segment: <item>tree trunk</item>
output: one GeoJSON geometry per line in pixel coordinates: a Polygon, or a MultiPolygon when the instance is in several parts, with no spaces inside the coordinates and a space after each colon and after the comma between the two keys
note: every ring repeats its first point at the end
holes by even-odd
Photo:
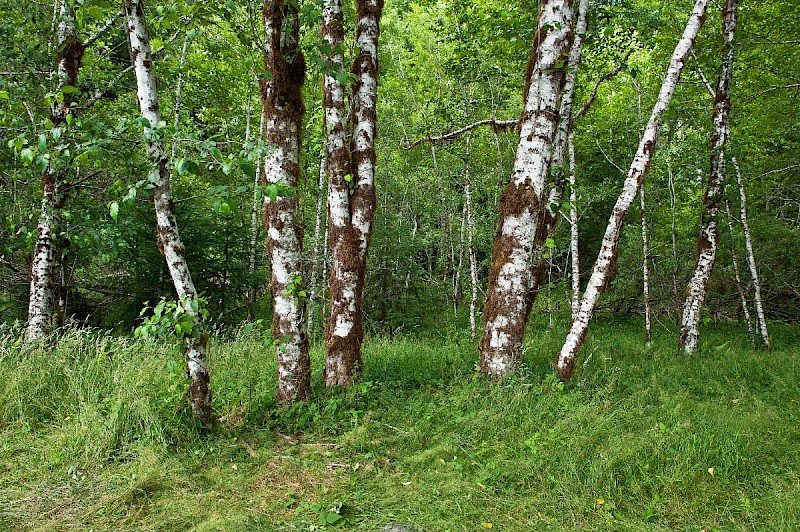
{"type": "Polygon", "coordinates": [[[143,0],[128,0],[123,4],[128,23],[131,56],[137,83],[137,94],[142,116],[151,124],[144,129],[147,140],[147,152],[153,166],[148,180],[153,184],[153,200],[156,214],[158,245],[164,257],[178,297],[185,310],[195,319],[194,334],[188,338],[186,351],[188,372],[191,382],[188,395],[194,416],[205,423],[211,420],[211,395],[206,348],[208,336],[204,329],[199,309],[198,297],[185,256],[185,250],[180,237],[174,211],[168,167],[168,157],[163,142],[154,130],[161,121],[157,90],[143,0]]]}
{"type": "MultiPolygon", "coordinates": [[[[362,362],[361,347],[364,338],[362,305],[365,280],[367,254],[372,234],[376,200],[374,184],[375,166],[376,105],[377,101],[379,24],[383,7],[383,0],[356,0],[358,16],[356,42],[360,54],[354,61],[351,71],[356,79],[352,87],[350,116],[351,138],[347,138],[344,115],[344,86],[334,75],[326,74],[324,82],[324,102],[329,184],[328,203],[332,260],[330,283],[331,311],[326,332],[327,353],[325,377],[327,386],[347,386],[353,382],[355,372],[362,362]]],[[[340,0],[326,0],[323,11],[323,37],[331,48],[330,62],[335,73],[343,70],[342,46],[344,35],[340,0]]]]}
{"type": "Polygon", "coordinates": [[[579,310],[580,300],[580,272],[579,239],[577,201],[574,141],[573,133],[571,130],[568,139],[570,196],[570,241],[572,280],[571,314],[573,319],[576,317],[579,310]]]}
{"type": "Polygon", "coordinates": [[[577,317],[573,320],[567,337],[556,362],[556,369],[561,378],[568,379],[572,377],[575,356],[586,339],[588,328],[598,297],[608,286],[616,274],[619,239],[624,219],[649,168],[662,123],[662,118],[676,87],[690,50],[705,19],[705,12],[709,0],[698,0],[684,32],[672,56],[664,82],[625,182],[612,213],[602,242],[600,251],[581,303],[581,307],[577,317]]]}
{"type": "Polygon", "coordinates": [[[730,132],[729,116],[730,108],[730,91],[734,62],[734,53],[733,40],[735,35],[737,15],[736,0],[726,0],[723,21],[723,35],[722,66],[715,97],[712,121],[714,126],[710,146],[711,156],[710,173],[704,200],[704,211],[702,217],[701,230],[697,243],[697,260],[695,270],[687,288],[687,295],[684,303],[678,347],[688,354],[694,353],[698,347],[700,315],[707,293],[707,286],[716,258],[719,237],[718,220],[724,187],[726,156],[726,145],[730,132]]]}
{"type": "MultiPolygon", "coordinates": [[[[272,334],[277,342],[278,382],[277,401],[284,404],[297,400],[306,400],[310,395],[310,358],[305,316],[306,304],[302,257],[302,228],[298,216],[298,195],[279,197],[274,201],[266,197],[264,215],[267,232],[266,246],[271,268],[271,287],[274,303],[272,334]]],[[[302,93],[305,76],[305,62],[299,41],[299,22],[297,4],[281,0],[265,0],[263,9],[265,33],[264,67],[272,76],[262,80],[261,90],[266,127],[265,140],[274,148],[267,159],[262,184],[281,184],[294,188],[298,186],[300,175],[299,162],[303,116],[305,111],[302,93]]]]}
{"type": "Polygon", "coordinates": [[[741,221],[745,237],[745,241],[748,258],[748,263],[754,287],[754,302],[758,319],[758,327],[765,346],[769,348],[770,342],[763,307],[761,295],[761,288],[755,259],[753,249],[751,235],[747,218],[747,213],[746,194],[740,168],[736,156],[731,159],[735,168],[740,196],[741,208],[741,221]]]}
{"type": "Polygon", "coordinates": [[[755,339],[753,325],[745,290],[741,278],[735,243],[735,237],[729,203],[726,198],[725,203],[726,217],[730,235],[730,248],[736,283],[742,307],[743,314],[745,318],[748,329],[749,338],[753,347],[755,347],[755,339]]]}
{"type": "MultiPolygon", "coordinates": [[[[259,199],[261,196],[259,189],[262,174],[262,170],[266,161],[263,161],[259,158],[257,162],[254,181],[253,200],[251,212],[251,220],[248,263],[248,271],[249,275],[248,284],[247,315],[247,322],[253,322],[253,308],[255,303],[257,290],[256,289],[255,274],[257,253],[256,255],[257,242],[260,228],[259,215],[259,199]]],[[[265,130],[265,117],[262,111],[261,115],[258,141],[264,140],[265,130]]]]}
{"type": "Polygon", "coordinates": [[[646,347],[649,349],[651,345],[651,312],[649,282],[649,258],[648,241],[645,192],[644,185],[640,189],[641,222],[642,232],[642,254],[643,276],[643,290],[645,310],[645,333],[646,347]]]}
{"type": "Polygon", "coordinates": [[[320,245],[325,246],[326,244],[322,239],[322,229],[325,188],[325,155],[322,153],[319,165],[316,208],[314,232],[314,242],[313,246],[311,267],[312,269],[309,289],[308,320],[307,327],[310,336],[313,334],[314,326],[314,302],[317,297],[319,291],[318,280],[318,273],[322,268],[322,260],[320,249],[320,245]]]}
{"type": "MultiPolygon", "coordinates": [[[[37,237],[31,267],[28,319],[26,334],[28,341],[43,338],[49,330],[52,322],[53,306],[56,301],[56,281],[55,276],[57,249],[57,241],[60,200],[60,183],[64,179],[63,170],[54,168],[51,163],[42,176],[42,199],[39,219],[37,225],[37,237]]],[[[78,37],[74,8],[67,2],[62,2],[59,11],[59,21],[56,28],[57,38],[57,54],[56,63],[57,83],[55,92],[60,93],[67,86],[75,87],[84,52],[84,46],[78,37]]],[[[63,94],[63,100],[54,97],[51,109],[51,121],[54,127],[64,124],[73,100],[73,93],[63,94]]]]}
{"type": "Polygon", "coordinates": [[[494,242],[481,344],[480,369],[485,374],[499,377],[512,373],[520,361],[522,342],[531,305],[531,292],[533,277],[532,261],[537,242],[546,231],[544,220],[547,196],[546,185],[559,119],[560,104],[568,65],[561,59],[569,53],[572,37],[573,12],[571,0],[543,0],[540,5],[538,27],[529,61],[523,98],[524,108],[520,121],[520,140],[515,158],[513,173],[501,199],[498,227],[494,242]]]}
{"type": "MultiPolygon", "coordinates": [[[[559,124],[555,139],[549,173],[550,177],[548,199],[544,219],[545,230],[539,233],[539,237],[535,243],[534,262],[534,271],[549,271],[550,259],[544,257],[544,248],[547,238],[554,234],[559,220],[559,205],[568,179],[574,178],[571,165],[574,161],[574,143],[571,146],[573,121],[572,112],[575,84],[582,51],[583,37],[587,30],[589,0],[581,0],[575,19],[575,30],[569,56],[559,115],[559,124]],[[573,152],[568,153],[571,148],[573,152]]],[[[530,298],[532,303],[536,298],[543,275],[533,274],[530,298]]],[[[577,225],[573,228],[577,232],[577,225]]],[[[548,287],[548,298],[550,292],[548,287]]]]}
{"type": "Polygon", "coordinates": [[[465,179],[465,214],[467,226],[467,242],[470,270],[471,293],[469,318],[470,326],[470,336],[473,341],[476,337],[476,312],[478,293],[477,258],[474,244],[475,222],[472,208],[471,157],[471,137],[468,135],[466,143],[466,156],[465,179]]]}
{"type": "Polygon", "coordinates": [[[673,259],[672,279],[673,289],[673,299],[674,309],[676,312],[676,317],[680,312],[680,301],[678,295],[678,287],[677,278],[679,270],[679,262],[677,250],[676,210],[676,195],[674,183],[674,176],[671,163],[669,159],[665,157],[665,162],[667,167],[668,177],[668,185],[670,196],[671,220],[671,247],[673,259]]]}

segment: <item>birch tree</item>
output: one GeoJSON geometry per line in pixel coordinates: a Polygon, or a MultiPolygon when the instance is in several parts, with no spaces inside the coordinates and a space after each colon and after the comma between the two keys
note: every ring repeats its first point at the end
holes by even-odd
{"type": "MultiPolygon", "coordinates": [[[[283,404],[310,397],[310,358],[305,316],[306,297],[302,255],[302,227],[298,215],[298,199],[296,195],[264,199],[264,217],[267,230],[266,245],[271,267],[271,287],[274,304],[272,334],[279,344],[277,349],[278,383],[277,400],[283,404]]],[[[305,62],[299,41],[299,21],[297,3],[280,0],[265,0],[263,18],[265,33],[264,66],[271,75],[262,81],[262,101],[266,125],[265,140],[273,148],[266,161],[262,184],[279,184],[291,187],[298,186],[300,175],[299,163],[303,116],[305,111],[302,90],[305,79],[305,62]]]]}
{"type": "Polygon", "coordinates": [[[137,96],[141,113],[147,124],[144,129],[144,137],[147,142],[147,153],[151,163],[151,170],[148,178],[153,187],[153,202],[155,209],[158,246],[166,261],[167,267],[180,302],[186,312],[194,318],[193,330],[186,340],[187,371],[191,382],[188,395],[193,415],[204,423],[211,420],[211,394],[207,352],[208,334],[205,332],[200,311],[200,303],[185,256],[185,249],[180,237],[172,195],[170,174],[168,168],[169,157],[158,129],[162,123],[151,48],[143,0],[124,0],[123,7],[126,15],[131,57],[137,84],[137,96]]]}
{"type": "Polygon", "coordinates": [[[531,290],[534,273],[531,267],[537,242],[546,230],[544,220],[547,196],[546,184],[559,122],[559,113],[567,68],[564,59],[568,56],[572,39],[573,19],[573,2],[568,0],[543,0],[540,5],[538,25],[529,62],[523,99],[524,107],[520,120],[520,141],[516,153],[512,176],[502,195],[498,228],[494,242],[484,316],[484,325],[480,348],[480,368],[483,373],[498,377],[512,373],[519,362],[525,328],[531,305],[531,290]]]}
{"type": "Polygon", "coordinates": [[[695,270],[687,288],[687,294],[684,302],[678,348],[689,354],[694,353],[698,347],[700,315],[706,297],[708,282],[715,263],[719,237],[718,221],[724,188],[726,157],[726,145],[730,132],[729,114],[730,110],[730,91],[734,62],[734,50],[733,41],[735,36],[737,17],[737,0],[726,0],[723,15],[723,35],[722,66],[717,86],[712,119],[713,129],[710,146],[711,152],[711,161],[709,178],[703,202],[704,206],[701,223],[701,229],[697,243],[697,260],[695,270]]]}
{"type": "Polygon", "coordinates": [[[770,341],[763,306],[761,294],[761,287],[753,249],[747,214],[747,206],[746,193],[739,165],[735,155],[732,160],[735,169],[740,198],[741,208],[741,221],[745,237],[745,241],[748,258],[748,263],[754,287],[754,303],[756,308],[758,328],[763,342],[766,347],[770,347],[770,341]]]}
{"type": "Polygon", "coordinates": [[[331,310],[326,330],[327,351],[325,377],[327,386],[347,386],[353,382],[354,373],[362,362],[361,347],[364,335],[362,302],[365,282],[366,260],[372,234],[376,200],[374,181],[376,156],[375,151],[379,24],[383,8],[383,0],[356,0],[357,18],[356,42],[359,53],[350,70],[355,79],[351,89],[349,135],[345,117],[343,71],[343,49],[344,27],[340,0],[326,0],[323,10],[323,38],[331,50],[328,60],[331,70],[325,74],[323,99],[327,148],[328,207],[330,230],[331,267],[330,286],[331,310]]]}
{"type": "MultiPolygon", "coordinates": [[[[42,176],[42,197],[39,218],[37,225],[37,237],[31,264],[30,288],[26,337],[29,341],[39,339],[46,335],[51,325],[55,301],[56,238],[58,231],[59,211],[61,200],[61,187],[65,174],[63,161],[50,161],[42,176]]],[[[59,97],[54,98],[50,112],[50,119],[54,128],[64,125],[75,95],[70,91],[65,91],[65,87],[75,87],[82,62],[85,48],[78,35],[74,6],[69,2],[63,1],[58,8],[58,23],[56,27],[57,46],[56,75],[57,81],[55,91],[59,97]]]]}
{"type": "Polygon", "coordinates": [[[590,321],[599,296],[610,284],[616,274],[619,240],[624,219],[649,168],[655,149],[662,124],[663,115],[673,95],[693,44],[705,20],[708,0],[697,0],[684,32],[673,53],[663,84],[624,184],[613,210],[602,241],[599,253],[582,299],[578,315],[572,322],[569,332],[556,361],[556,370],[561,378],[568,379],[572,377],[575,357],[586,338],[590,321]]]}

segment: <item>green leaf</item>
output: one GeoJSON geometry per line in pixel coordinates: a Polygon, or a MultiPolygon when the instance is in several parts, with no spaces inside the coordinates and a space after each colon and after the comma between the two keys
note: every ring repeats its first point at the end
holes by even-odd
{"type": "Polygon", "coordinates": [[[119,206],[118,202],[114,201],[110,204],[109,208],[110,214],[113,220],[117,220],[119,212],[119,206]]]}

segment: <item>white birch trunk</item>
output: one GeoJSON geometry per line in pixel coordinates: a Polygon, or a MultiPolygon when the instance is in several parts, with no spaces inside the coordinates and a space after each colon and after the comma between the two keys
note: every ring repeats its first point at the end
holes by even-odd
{"type": "Polygon", "coordinates": [[[641,222],[642,232],[642,256],[643,278],[643,289],[645,309],[645,333],[646,347],[649,349],[651,345],[651,312],[649,282],[649,255],[646,211],[645,194],[645,189],[643,185],[640,189],[641,222]]]}
{"type": "Polygon", "coordinates": [[[323,153],[320,159],[317,191],[318,195],[316,204],[316,208],[314,232],[314,241],[312,253],[312,270],[309,289],[309,302],[307,310],[308,315],[307,324],[309,335],[313,335],[314,321],[314,302],[317,297],[319,291],[318,282],[318,273],[322,268],[322,259],[320,256],[320,245],[324,246],[326,244],[321,241],[322,235],[322,224],[325,189],[325,162],[326,158],[323,153]]]}
{"type": "Polygon", "coordinates": [[[697,0],[684,32],[672,56],[664,82],[625,182],[614,208],[605,232],[600,251],[582,299],[578,316],[573,321],[566,339],[556,362],[556,370],[561,378],[568,379],[572,377],[575,356],[585,340],[589,323],[599,296],[615,277],[618,252],[619,239],[624,219],[635,198],[637,190],[649,168],[661,128],[663,115],[671,99],[694,41],[705,20],[705,12],[709,0],[697,0]]]}
{"type": "Polygon", "coordinates": [[[676,195],[674,183],[674,177],[671,162],[668,158],[664,158],[667,167],[668,177],[668,185],[670,196],[671,220],[671,247],[673,259],[672,279],[673,289],[673,302],[675,306],[676,316],[680,313],[680,302],[678,296],[678,286],[677,279],[679,268],[679,261],[677,251],[676,209],[676,195]]]}
{"type": "Polygon", "coordinates": [[[748,263],[754,287],[754,302],[758,318],[757,322],[760,333],[765,346],[769,347],[770,343],[761,295],[761,288],[752,243],[751,235],[747,218],[747,213],[746,194],[740,168],[735,156],[732,159],[736,173],[741,205],[741,221],[745,237],[745,241],[748,258],[748,263]]]}
{"type": "MultiPolygon", "coordinates": [[[[260,194],[259,188],[263,169],[266,161],[259,158],[256,168],[254,180],[253,198],[251,212],[251,221],[249,246],[248,269],[249,276],[248,285],[247,319],[248,323],[253,321],[253,308],[256,298],[256,286],[255,279],[256,263],[257,253],[256,255],[258,237],[260,228],[259,214],[260,208],[259,202],[260,194]]],[[[263,141],[265,132],[265,117],[263,111],[261,114],[259,130],[259,142],[263,141]]]]}
{"type": "MultiPolygon", "coordinates": [[[[32,257],[27,328],[25,337],[30,341],[43,338],[48,332],[52,324],[53,307],[56,302],[55,289],[56,285],[55,278],[57,247],[55,237],[58,231],[59,190],[62,177],[48,167],[42,178],[42,199],[37,227],[37,239],[32,257]]],[[[56,68],[57,80],[55,92],[59,94],[66,85],[75,86],[85,48],[78,38],[74,8],[67,2],[56,2],[54,13],[58,13],[58,24],[54,26],[57,39],[57,49],[56,68]]],[[[72,94],[63,94],[63,100],[54,97],[51,109],[51,121],[55,127],[64,123],[73,99],[72,94]]]]}
{"type": "Polygon", "coordinates": [[[207,423],[211,418],[211,395],[206,348],[208,337],[204,329],[201,316],[197,313],[198,297],[185,256],[185,250],[180,238],[171,195],[171,188],[167,154],[163,143],[154,130],[161,121],[155,76],[143,0],[127,0],[123,5],[127,19],[132,61],[137,83],[137,96],[142,116],[151,124],[145,128],[145,137],[149,139],[147,145],[147,152],[153,166],[148,180],[154,185],[153,200],[156,215],[158,244],[164,257],[178,297],[186,312],[195,318],[195,335],[187,338],[187,370],[191,381],[188,395],[194,416],[207,423]]]}
{"type": "MultiPolygon", "coordinates": [[[[375,169],[375,152],[379,24],[383,7],[383,0],[356,0],[357,18],[356,43],[360,54],[355,60],[351,70],[356,79],[352,87],[350,123],[353,131],[348,139],[344,108],[344,85],[332,75],[325,75],[323,101],[327,140],[328,206],[332,260],[330,283],[331,311],[326,331],[327,351],[325,377],[327,386],[346,386],[351,385],[362,360],[361,349],[364,335],[362,305],[366,271],[366,260],[372,234],[376,200],[374,183],[375,169]]],[[[331,56],[327,58],[335,73],[344,70],[342,52],[344,36],[341,0],[326,0],[323,9],[323,37],[331,49],[331,56]]]]}
{"type": "Polygon", "coordinates": [[[713,116],[713,129],[711,141],[711,167],[705,196],[701,230],[697,243],[698,256],[694,273],[687,288],[687,295],[684,303],[678,347],[688,354],[694,353],[698,346],[701,312],[707,293],[707,286],[715,263],[719,237],[718,221],[724,185],[727,141],[730,134],[729,114],[730,108],[730,91],[734,62],[733,40],[735,35],[737,14],[736,0],[726,0],[723,20],[723,35],[724,41],[722,67],[715,96],[713,116]]]}
{"type": "Polygon", "coordinates": [[[499,222],[494,244],[482,335],[480,369],[485,374],[499,377],[513,373],[520,360],[522,343],[530,307],[533,272],[531,267],[537,241],[543,238],[538,233],[544,231],[544,218],[547,198],[546,185],[558,124],[558,117],[567,68],[563,59],[570,51],[573,21],[572,0],[543,0],[540,5],[537,33],[528,67],[529,72],[524,95],[524,108],[520,122],[520,141],[517,149],[512,176],[504,191],[501,201],[499,222]]]}
{"type": "Polygon", "coordinates": [[[570,167],[569,179],[570,187],[570,245],[572,280],[571,278],[572,287],[571,308],[573,320],[577,315],[580,303],[580,268],[579,245],[579,236],[577,202],[576,177],[574,142],[573,132],[571,130],[568,140],[569,165],[570,167]]]}
{"type": "MultiPolygon", "coordinates": [[[[305,317],[306,299],[300,295],[306,289],[302,259],[302,228],[298,214],[298,196],[278,197],[274,202],[268,197],[264,198],[265,225],[267,229],[266,245],[271,267],[271,286],[274,305],[272,332],[277,342],[278,387],[277,398],[280,403],[305,400],[310,396],[310,359],[305,317]]],[[[266,161],[262,184],[281,184],[294,188],[299,184],[300,170],[299,162],[303,114],[305,110],[302,97],[302,88],[305,78],[305,62],[299,42],[299,22],[296,4],[275,0],[265,0],[264,5],[264,21],[265,33],[264,64],[271,77],[262,81],[262,95],[266,125],[266,141],[274,147],[266,161]]]]}
{"type": "Polygon", "coordinates": [[[742,282],[735,244],[735,237],[729,203],[726,198],[725,204],[727,223],[730,235],[730,249],[736,282],[744,317],[746,321],[749,336],[752,346],[755,347],[755,339],[753,325],[745,290],[742,282]]]}
{"type": "Polygon", "coordinates": [[[465,213],[467,228],[467,244],[470,269],[470,276],[471,292],[469,318],[470,328],[470,336],[473,341],[476,337],[476,313],[478,293],[477,259],[474,244],[474,238],[475,228],[473,211],[472,207],[471,178],[471,137],[467,137],[466,156],[465,181],[465,213]]]}

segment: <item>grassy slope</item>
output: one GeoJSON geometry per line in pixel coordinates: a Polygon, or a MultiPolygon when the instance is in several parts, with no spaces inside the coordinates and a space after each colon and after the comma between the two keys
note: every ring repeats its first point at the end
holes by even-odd
{"type": "Polygon", "coordinates": [[[55,349],[26,347],[11,334],[0,340],[0,530],[309,530],[330,512],[343,516],[336,525],[344,529],[376,530],[390,522],[435,530],[533,530],[582,528],[600,530],[794,530],[800,528],[800,358],[798,326],[773,326],[775,349],[769,353],[751,351],[741,330],[723,327],[704,332],[702,354],[690,358],[674,356],[674,333],[657,328],[652,351],[644,352],[639,323],[599,320],[583,353],[592,358],[567,389],[550,376],[548,365],[563,338],[563,322],[549,330],[535,326],[524,355],[530,372],[503,384],[491,384],[475,376],[476,349],[472,343],[454,338],[375,340],[367,343],[363,384],[343,393],[320,389],[321,375],[315,374],[316,396],[310,404],[287,409],[274,408],[274,357],[251,338],[213,343],[215,402],[224,422],[212,434],[200,435],[178,410],[183,385],[176,353],[97,334],[69,332],[55,349]]]}

